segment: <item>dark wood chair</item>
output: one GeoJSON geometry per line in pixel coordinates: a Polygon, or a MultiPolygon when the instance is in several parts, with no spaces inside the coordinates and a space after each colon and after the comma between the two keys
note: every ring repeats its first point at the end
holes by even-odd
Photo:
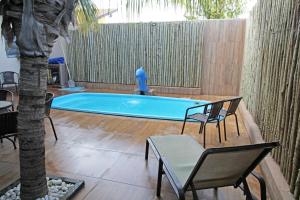
{"type": "Polygon", "coordinates": [[[2,89],[0,89],[0,101],[9,101],[13,104],[11,106],[13,112],[14,110],[13,102],[14,100],[14,96],[12,92],[8,90],[2,89]]]}
{"type": "Polygon", "coordinates": [[[238,136],[240,136],[238,121],[236,112],[240,102],[242,99],[242,97],[237,97],[225,100],[224,101],[225,105],[227,103],[229,103],[228,109],[222,109],[221,114],[224,118],[223,122],[224,128],[224,132],[225,140],[227,140],[226,131],[226,118],[230,116],[234,115],[235,117],[237,132],[238,136]]]}
{"type": "Polygon", "coordinates": [[[16,149],[16,145],[15,143],[16,139],[15,139],[18,135],[17,130],[17,118],[18,112],[7,112],[5,113],[1,113],[0,116],[0,125],[1,123],[0,130],[0,141],[2,144],[3,140],[3,139],[7,139],[13,143],[14,147],[14,149],[16,149]],[[12,138],[13,136],[14,138],[13,140],[12,138]]]}
{"type": "Polygon", "coordinates": [[[255,169],[259,164],[271,151],[275,147],[279,146],[278,142],[267,143],[230,147],[204,149],[201,145],[190,136],[186,135],[166,135],[164,136],[151,136],[146,141],[145,159],[148,160],[149,148],[150,145],[159,163],[158,170],[157,189],[156,194],[159,198],[161,192],[162,176],[165,174],[177,196],[179,200],[184,200],[186,191],[192,191],[193,197],[194,200],[199,200],[196,191],[198,190],[231,186],[242,189],[247,200],[252,200],[256,199],[252,193],[248,184],[247,179],[249,175],[253,175],[259,183],[260,189],[260,200],[266,200],[266,185],[264,179],[260,176],[254,173],[255,169]]]}
{"type": "Polygon", "coordinates": [[[52,119],[50,116],[51,107],[54,96],[54,94],[52,93],[47,92],[46,94],[45,105],[45,118],[48,118],[51,124],[54,135],[56,140],[58,139],[57,136],[54,126],[52,119]]]}
{"type": "Polygon", "coordinates": [[[17,93],[18,89],[19,77],[19,74],[18,73],[11,71],[0,72],[1,88],[5,87],[3,86],[6,85],[14,85],[17,93]]]}
{"type": "Polygon", "coordinates": [[[203,145],[205,149],[206,144],[205,140],[206,136],[206,124],[209,123],[216,123],[217,125],[219,137],[219,141],[221,144],[221,138],[220,123],[223,119],[224,121],[224,116],[220,115],[220,113],[223,107],[224,103],[224,101],[215,101],[217,102],[213,102],[197,106],[194,106],[186,109],[185,117],[181,133],[182,135],[187,121],[196,122],[200,122],[200,126],[199,133],[202,133],[203,129],[204,130],[203,137],[203,145]]]}

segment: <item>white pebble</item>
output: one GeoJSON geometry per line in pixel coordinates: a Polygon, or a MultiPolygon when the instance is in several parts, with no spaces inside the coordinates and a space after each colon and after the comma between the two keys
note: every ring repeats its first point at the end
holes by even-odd
{"type": "MultiPolygon", "coordinates": [[[[47,184],[49,192],[49,195],[44,196],[46,197],[39,198],[36,200],[59,200],[59,198],[64,196],[68,191],[74,187],[74,184],[70,183],[65,183],[67,182],[62,181],[62,179],[49,179],[47,176],[47,184]]],[[[19,183],[17,186],[7,191],[4,195],[0,196],[0,200],[21,200],[20,197],[20,189],[21,185],[19,183]]]]}

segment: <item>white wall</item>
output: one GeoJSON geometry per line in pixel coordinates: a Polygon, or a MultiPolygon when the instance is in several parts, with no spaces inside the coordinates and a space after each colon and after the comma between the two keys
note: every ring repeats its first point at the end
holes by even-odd
{"type": "MultiPolygon", "coordinates": [[[[19,73],[20,65],[19,60],[16,58],[7,58],[5,50],[5,41],[3,37],[1,35],[0,44],[0,72],[5,71],[13,71],[19,73]]],[[[0,16],[0,25],[2,22],[2,16],[0,16]]],[[[1,32],[1,25],[0,27],[0,34],[1,32]]]]}
{"type": "Polygon", "coordinates": [[[50,58],[53,57],[64,57],[64,53],[66,53],[66,41],[63,37],[59,37],[55,43],[53,47],[52,52],[50,56],[50,58]]]}

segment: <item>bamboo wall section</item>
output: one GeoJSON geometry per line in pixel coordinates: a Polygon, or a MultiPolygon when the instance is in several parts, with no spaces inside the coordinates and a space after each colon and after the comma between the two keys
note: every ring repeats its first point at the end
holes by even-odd
{"type": "Polygon", "coordinates": [[[128,24],[107,24],[101,25],[98,31],[85,33],[75,32],[71,34],[71,42],[67,49],[67,56],[72,76],[75,81],[111,84],[135,84],[135,70],[140,66],[144,66],[149,78],[148,84],[154,86],[173,87],[198,88],[206,94],[231,95],[238,95],[239,90],[241,67],[242,69],[242,55],[244,44],[245,21],[241,20],[207,20],[209,21],[185,22],[138,23],[128,24]]]}
{"type": "Polygon", "coordinates": [[[202,62],[202,53],[199,47],[203,46],[203,30],[204,22],[192,23],[143,23],[121,24],[102,24],[98,32],[89,32],[86,38],[83,33],[77,32],[73,34],[72,41],[69,51],[70,61],[71,68],[77,80],[81,81],[111,83],[116,84],[135,84],[135,70],[140,66],[144,66],[149,78],[148,83],[151,85],[160,85],[178,87],[200,87],[201,68],[202,62]]]}
{"type": "Polygon", "coordinates": [[[300,200],[300,113],[300,53],[299,49],[300,31],[300,0],[289,1],[285,0],[259,0],[250,17],[247,28],[247,32],[245,52],[245,58],[242,76],[241,92],[248,109],[252,114],[262,132],[263,136],[266,141],[280,141],[281,147],[273,152],[273,156],[280,165],[283,173],[290,186],[292,192],[297,200],[300,200]]]}

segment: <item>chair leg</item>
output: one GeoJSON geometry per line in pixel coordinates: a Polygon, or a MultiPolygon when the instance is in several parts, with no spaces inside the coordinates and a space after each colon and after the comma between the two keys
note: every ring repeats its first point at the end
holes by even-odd
{"type": "Polygon", "coordinates": [[[157,197],[160,197],[161,190],[161,186],[163,171],[163,163],[161,159],[159,159],[159,165],[158,172],[157,187],[157,191],[156,193],[157,197]]]}
{"type": "Polygon", "coordinates": [[[191,186],[193,196],[193,200],[199,200],[196,190],[193,183],[189,186],[191,186]]]}
{"type": "Polygon", "coordinates": [[[53,131],[56,141],[57,140],[57,136],[56,133],[53,122],[50,116],[47,116],[47,117],[50,121],[53,131]]]}
{"type": "Polygon", "coordinates": [[[149,148],[149,144],[148,140],[146,140],[146,144],[145,153],[145,160],[148,160],[149,148]]]}
{"type": "Polygon", "coordinates": [[[221,140],[221,135],[220,126],[220,122],[218,121],[217,125],[218,129],[219,139],[219,143],[223,142],[221,140]]]}
{"type": "Polygon", "coordinates": [[[238,135],[239,137],[240,135],[239,128],[238,121],[236,113],[234,113],[235,118],[236,122],[237,129],[238,135]]]}
{"type": "Polygon", "coordinates": [[[258,174],[254,171],[250,173],[254,176],[254,178],[259,182],[260,190],[260,200],[265,200],[267,199],[266,194],[266,184],[264,178],[260,175],[258,174]]]}
{"type": "Polygon", "coordinates": [[[224,117],[223,125],[224,129],[224,133],[225,141],[227,141],[226,127],[226,122],[224,117]]]}
{"type": "Polygon", "coordinates": [[[247,182],[245,178],[243,181],[244,193],[246,197],[246,200],[255,200],[253,198],[247,182]]]}
{"type": "Polygon", "coordinates": [[[186,122],[186,118],[185,117],[182,129],[181,134],[183,134],[186,122]]]}
{"type": "Polygon", "coordinates": [[[199,133],[200,134],[203,132],[204,124],[205,123],[200,122],[200,126],[199,133]]]}
{"type": "Polygon", "coordinates": [[[204,149],[206,146],[206,141],[205,143],[206,137],[206,124],[204,124],[204,132],[203,139],[203,143],[204,149]]]}

